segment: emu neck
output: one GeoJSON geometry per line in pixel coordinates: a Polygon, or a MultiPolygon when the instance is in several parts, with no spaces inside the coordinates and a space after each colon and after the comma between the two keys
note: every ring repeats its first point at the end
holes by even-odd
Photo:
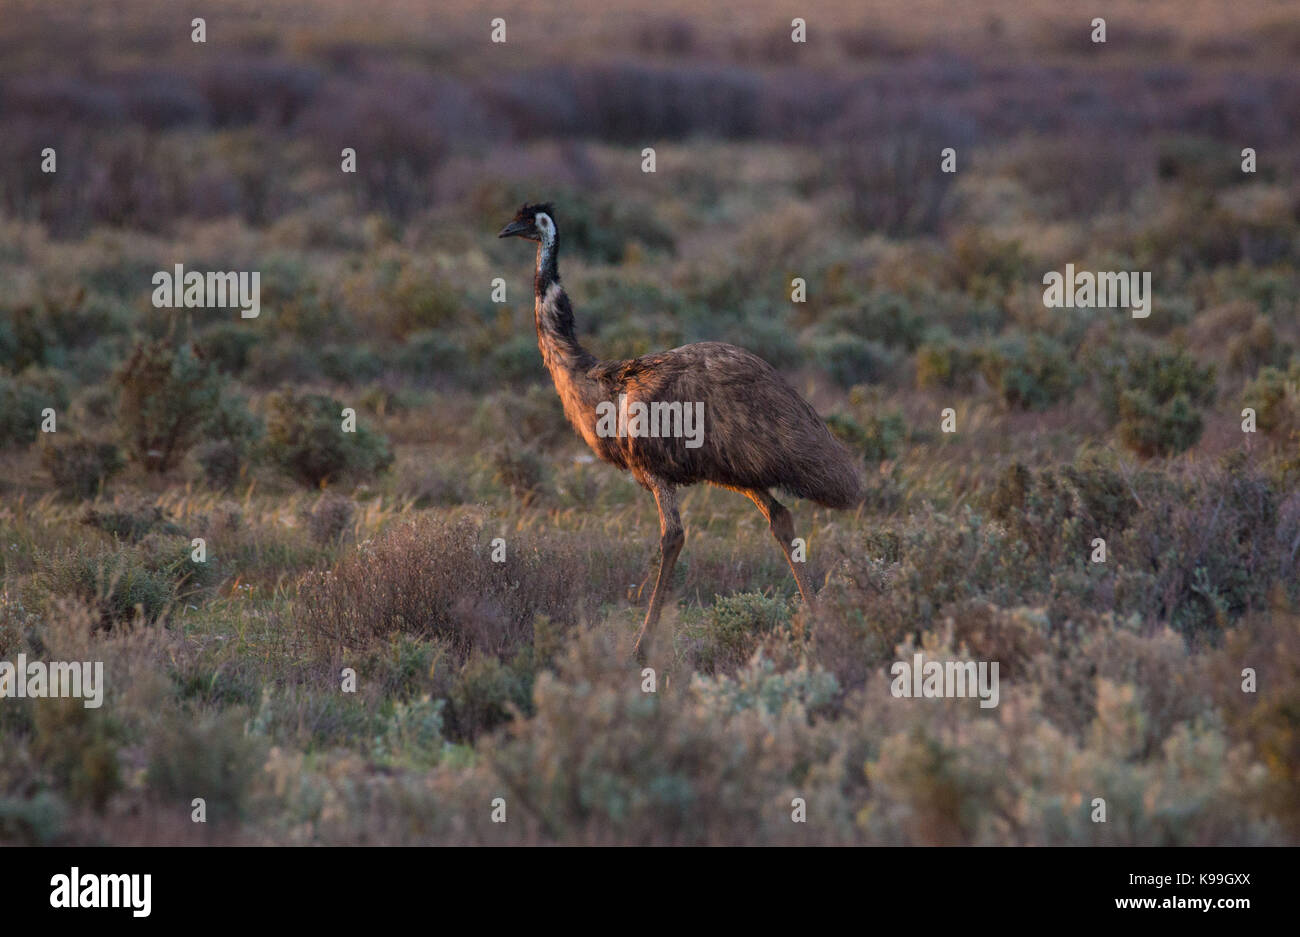
{"type": "Polygon", "coordinates": [[[539,348],[545,365],[550,373],[568,419],[589,444],[594,446],[595,408],[602,398],[602,388],[588,373],[597,362],[596,358],[584,349],[576,339],[574,319],[570,302],[559,281],[554,243],[539,245],[535,290],[535,317],[539,348]]]}
{"type": "Polygon", "coordinates": [[[538,297],[543,296],[547,287],[551,284],[559,281],[558,264],[558,243],[553,239],[549,242],[543,241],[538,243],[535,283],[535,291],[538,297]]]}
{"type": "Polygon", "coordinates": [[[597,360],[581,346],[576,338],[575,324],[570,302],[559,280],[556,244],[539,243],[535,281],[535,318],[539,347],[547,367],[558,382],[557,369],[568,372],[577,371],[586,372],[597,360]]]}

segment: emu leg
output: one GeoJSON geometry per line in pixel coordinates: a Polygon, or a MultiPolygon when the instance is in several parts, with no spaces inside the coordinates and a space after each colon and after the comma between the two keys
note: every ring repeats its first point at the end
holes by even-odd
{"type": "Polygon", "coordinates": [[[807,582],[801,563],[796,562],[793,558],[794,527],[790,512],[767,491],[760,489],[747,489],[743,492],[753,501],[768,521],[771,532],[783,551],[795,579],[805,607],[810,614],[815,611],[814,595],[807,582]]]}
{"type": "Polygon", "coordinates": [[[634,658],[644,664],[662,608],[662,603],[669,588],[669,582],[679,553],[684,541],[684,533],[678,510],[675,490],[672,486],[657,480],[651,480],[650,487],[655,497],[661,524],[661,556],[658,574],[645,620],[634,647],[634,658]]]}

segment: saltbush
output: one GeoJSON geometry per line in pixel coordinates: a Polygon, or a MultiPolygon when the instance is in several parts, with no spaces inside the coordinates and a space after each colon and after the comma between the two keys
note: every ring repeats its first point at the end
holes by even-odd
{"type": "Polygon", "coordinates": [[[167,341],[138,342],[127,360],[113,376],[118,390],[118,424],[129,458],[153,473],[171,469],[200,437],[204,424],[218,404],[224,385],[214,363],[204,360],[194,346],[186,344],[174,349],[167,341]]]}
{"type": "Polygon", "coordinates": [[[1057,341],[1041,335],[1022,336],[1013,335],[993,343],[982,352],[981,365],[984,375],[1009,407],[1030,410],[1042,410],[1066,397],[1080,382],[1081,378],[1071,359],[1069,351],[1057,341]]]}
{"type": "Polygon", "coordinates": [[[64,497],[72,499],[85,499],[93,497],[102,490],[110,478],[124,467],[125,463],[117,446],[113,443],[76,438],[69,441],[44,442],[41,452],[42,465],[50,474],[56,487],[64,497]]]}
{"type": "Polygon", "coordinates": [[[68,392],[58,373],[29,367],[18,377],[10,377],[0,374],[0,448],[29,446],[37,441],[44,420],[43,413],[47,408],[55,411],[57,430],[68,403],[68,392]]]}
{"type": "Polygon", "coordinates": [[[1145,457],[1177,454],[1196,444],[1202,432],[1203,421],[1196,407],[1211,404],[1217,395],[1214,365],[1200,366],[1185,349],[1166,350],[1143,345],[1122,355],[1119,361],[1108,365],[1102,377],[1100,392],[1103,407],[1118,428],[1121,440],[1132,450],[1145,457]]]}
{"type": "Polygon", "coordinates": [[[300,392],[287,388],[267,396],[266,434],[263,448],[267,462],[307,487],[319,487],[328,481],[365,480],[388,468],[393,460],[391,448],[386,438],[358,419],[354,432],[343,432],[344,404],[327,395],[300,392]]]}

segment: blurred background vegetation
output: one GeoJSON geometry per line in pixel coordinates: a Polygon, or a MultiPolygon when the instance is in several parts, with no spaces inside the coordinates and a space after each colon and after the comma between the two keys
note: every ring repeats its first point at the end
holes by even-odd
{"type": "Polygon", "coordinates": [[[682,2],[545,4],[221,2],[204,12],[131,0],[0,5],[0,658],[105,659],[110,682],[104,708],[7,699],[0,707],[0,840],[23,842],[1295,843],[1300,836],[1300,390],[1300,72],[1300,13],[1281,1],[1098,2],[1087,14],[1055,2],[745,4],[743,8],[682,2]],[[564,420],[534,344],[530,253],[494,235],[523,199],[554,200],[581,340],[600,357],[628,357],[707,338],[744,345],[778,366],[862,458],[871,491],[856,514],[793,505],[825,607],[802,638],[790,575],[753,506],[725,492],[693,488],[683,499],[687,534],[654,697],[625,662],[658,535],[653,503],[626,477],[592,462],[564,420]],[[1002,706],[893,700],[887,666],[913,649],[1002,661],[1002,706]],[[1043,308],[1041,275],[1069,263],[1081,270],[1152,271],[1152,314],[1043,308]],[[263,311],[153,309],[151,275],[179,264],[190,270],[260,270],[263,311]],[[358,694],[339,693],[341,668],[357,669],[358,694]],[[189,822],[196,796],[210,801],[208,825],[189,822]],[[808,800],[807,826],[789,822],[794,796],[808,800]],[[357,410],[358,433],[337,432],[342,408],[357,410]],[[1242,667],[1259,671],[1259,693],[1240,692],[1242,667]],[[790,42],[791,16],[807,19],[808,43],[790,42]],[[207,43],[190,42],[191,16],[206,16],[207,43]],[[509,801],[508,824],[488,820],[496,795],[509,801]],[[1092,16],[1107,17],[1107,43],[1090,42],[1092,16]],[[508,42],[489,42],[491,17],[506,18],[508,42]],[[938,172],[942,148],[957,150],[957,174],[938,172]],[[1108,823],[1090,822],[1092,798],[1107,798],[1108,823]],[[641,173],[642,147],[657,148],[657,173],[641,173]],[[342,148],[356,148],[358,173],[340,172],[342,148]],[[489,562],[493,537],[506,538],[507,563],[489,562]],[[807,280],[807,303],[790,302],[791,278],[807,280]],[[1258,173],[1241,173],[1243,147],[1258,151],[1258,173]],[[1259,432],[1241,432],[1242,408],[1255,408],[1259,432]],[[939,432],[945,407],[957,411],[957,434],[939,432]],[[43,148],[57,150],[58,173],[41,172],[43,148]],[[57,410],[58,432],[40,433],[44,408],[57,410]],[[1107,563],[1089,562],[1096,536],[1107,540],[1107,563]],[[206,539],[207,562],[191,561],[192,538],[206,539]]]}

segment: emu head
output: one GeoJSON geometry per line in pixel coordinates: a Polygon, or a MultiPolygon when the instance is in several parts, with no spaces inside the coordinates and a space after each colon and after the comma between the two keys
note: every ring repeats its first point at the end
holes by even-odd
{"type": "Polygon", "coordinates": [[[543,203],[533,204],[525,203],[519,210],[514,218],[499,234],[500,238],[515,236],[536,242],[549,243],[554,240],[556,229],[554,219],[554,211],[551,203],[543,203]]]}

